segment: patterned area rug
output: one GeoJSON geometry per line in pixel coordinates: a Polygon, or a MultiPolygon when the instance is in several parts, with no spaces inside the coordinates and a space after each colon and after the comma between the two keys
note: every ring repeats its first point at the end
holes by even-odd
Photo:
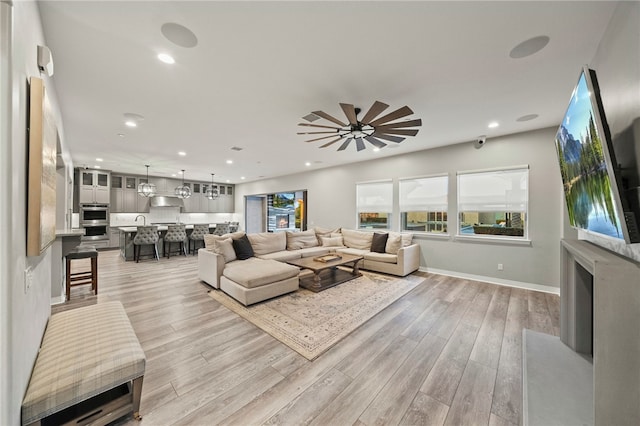
{"type": "Polygon", "coordinates": [[[424,281],[424,277],[410,275],[402,278],[361,271],[363,276],[317,293],[301,288],[295,292],[247,307],[228,296],[220,290],[212,290],[208,294],[214,299],[293,349],[309,360],[313,360],[379,312],[424,281]]]}

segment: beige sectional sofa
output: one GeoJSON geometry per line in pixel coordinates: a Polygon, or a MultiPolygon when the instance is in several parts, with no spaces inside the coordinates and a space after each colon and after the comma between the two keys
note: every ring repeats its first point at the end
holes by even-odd
{"type": "Polygon", "coordinates": [[[405,276],[418,269],[420,260],[420,246],[412,243],[412,234],[388,233],[388,239],[382,250],[377,246],[378,252],[371,251],[374,232],[342,229],[331,230],[318,228],[300,232],[283,232],[247,234],[254,256],[244,260],[237,260],[232,247],[233,241],[242,239],[246,235],[242,232],[220,236],[210,235],[205,236],[205,248],[199,250],[198,267],[200,279],[216,289],[220,289],[243,304],[248,305],[297,290],[299,269],[283,262],[293,259],[320,256],[332,252],[362,255],[364,259],[359,268],[401,276],[405,276]]]}

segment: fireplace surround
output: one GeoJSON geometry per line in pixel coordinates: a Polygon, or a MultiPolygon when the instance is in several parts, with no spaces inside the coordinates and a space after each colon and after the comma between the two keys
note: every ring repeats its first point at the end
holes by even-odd
{"type": "MultiPolygon", "coordinates": [[[[566,368],[561,369],[543,384],[539,381],[527,379],[527,359],[541,353],[557,353],[556,359],[546,359],[545,370],[556,368],[552,364],[573,366],[585,359],[592,357],[592,367],[582,371],[593,386],[593,401],[581,401],[587,403],[586,408],[592,410],[593,424],[640,425],[640,264],[583,240],[562,240],[561,246],[560,321],[560,338],[531,339],[523,344],[523,387],[523,408],[523,424],[532,426],[531,417],[540,419],[526,410],[532,405],[545,406],[554,402],[538,400],[533,404],[526,400],[528,394],[543,398],[558,398],[550,391],[563,381],[573,380],[566,368]],[[549,392],[536,392],[526,386],[537,386],[549,392]],[[569,347],[573,351],[566,351],[561,348],[569,347]],[[543,347],[531,347],[533,343],[543,347]]],[[[566,393],[560,397],[566,400],[565,409],[570,409],[574,395],[566,393]]],[[[547,417],[547,422],[553,422],[553,418],[547,417]]]]}

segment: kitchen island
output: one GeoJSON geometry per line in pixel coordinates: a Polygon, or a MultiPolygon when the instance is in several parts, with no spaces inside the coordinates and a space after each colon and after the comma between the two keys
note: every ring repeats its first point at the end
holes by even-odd
{"type": "MultiPolygon", "coordinates": [[[[134,249],[133,240],[137,232],[137,226],[123,226],[117,228],[120,232],[120,239],[119,244],[121,256],[127,261],[131,261],[134,260],[134,249]]],[[[161,225],[151,224],[158,227],[159,236],[159,240],[157,244],[158,252],[161,256],[165,254],[162,253],[163,243],[163,238],[168,228],[167,224],[161,225]]],[[[153,247],[149,245],[141,246],[141,257],[145,258],[154,256],[153,247]]],[[[185,247],[188,247],[188,238],[192,231],[194,226],[193,224],[186,224],[185,226],[187,233],[187,239],[185,239],[185,247]]],[[[209,224],[210,233],[216,228],[217,224],[209,224]]]]}

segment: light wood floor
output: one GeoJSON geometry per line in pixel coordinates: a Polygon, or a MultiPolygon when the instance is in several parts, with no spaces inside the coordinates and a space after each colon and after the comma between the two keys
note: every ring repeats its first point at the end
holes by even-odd
{"type": "Polygon", "coordinates": [[[559,333],[559,298],[555,295],[424,273],[425,282],[387,308],[317,359],[312,363],[206,295],[210,288],[197,279],[197,257],[185,256],[125,263],[116,251],[104,251],[99,254],[99,296],[90,295],[87,286],[73,288],[71,302],[53,307],[53,312],[117,299],[123,303],[147,357],[141,408],[142,421],[122,420],[118,424],[135,425],[231,424],[240,425],[278,424],[349,425],[507,425],[521,423],[521,329],[527,328],[555,335],[559,333]]]}

